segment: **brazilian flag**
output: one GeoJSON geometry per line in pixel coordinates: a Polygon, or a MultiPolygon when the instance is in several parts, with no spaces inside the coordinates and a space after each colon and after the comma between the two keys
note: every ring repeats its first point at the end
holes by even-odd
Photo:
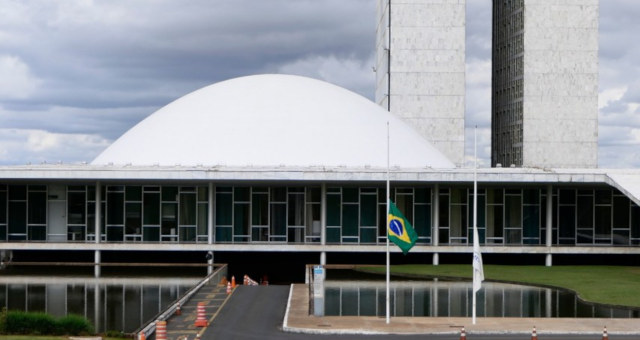
{"type": "Polygon", "coordinates": [[[406,255],[409,250],[413,247],[419,237],[411,225],[405,217],[391,200],[389,200],[388,225],[388,234],[389,240],[395,243],[403,252],[406,255]]]}

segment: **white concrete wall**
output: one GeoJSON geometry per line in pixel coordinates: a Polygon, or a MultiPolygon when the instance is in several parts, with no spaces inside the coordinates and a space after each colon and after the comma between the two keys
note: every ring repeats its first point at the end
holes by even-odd
{"type": "Polygon", "coordinates": [[[386,108],[390,99],[390,111],[404,118],[414,126],[420,133],[453,162],[458,165],[463,164],[464,152],[465,76],[465,0],[391,0],[391,40],[388,44],[388,16],[389,2],[385,0],[378,0],[377,57],[376,67],[377,73],[376,102],[386,108]],[[388,97],[387,80],[389,51],[384,49],[389,46],[391,55],[390,74],[391,93],[388,97]]]}
{"type": "Polygon", "coordinates": [[[562,167],[582,168],[597,167],[598,111],[598,0],[525,0],[524,39],[523,166],[555,168],[562,167]]]}

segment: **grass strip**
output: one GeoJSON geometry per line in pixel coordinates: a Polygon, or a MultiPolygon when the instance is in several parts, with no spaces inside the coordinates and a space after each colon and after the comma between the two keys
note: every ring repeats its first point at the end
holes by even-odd
{"type": "MultiPolygon", "coordinates": [[[[628,266],[526,266],[484,265],[485,280],[529,284],[562,288],[573,290],[585,301],[618,306],[640,307],[640,268],[628,266]]],[[[471,279],[472,275],[472,266],[468,265],[395,265],[391,267],[391,274],[419,277],[445,277],[471,279]]],[[[359,267],[358,270],[373,273],[385,274],[385,267],[359,267]]]]}

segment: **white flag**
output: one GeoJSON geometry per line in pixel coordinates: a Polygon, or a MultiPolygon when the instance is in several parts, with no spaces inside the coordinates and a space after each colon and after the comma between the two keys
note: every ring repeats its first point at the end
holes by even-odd
{"type": "Polygon", "coordinates": [[[473,268],[473,290],[474,294],[481,289],[481,282],[484,281],[483,265],[482,256],[480,251],[478,231],[477,232],[477,227],[474,226],[473,251],[473,260],[472,264],[473,268]]]}

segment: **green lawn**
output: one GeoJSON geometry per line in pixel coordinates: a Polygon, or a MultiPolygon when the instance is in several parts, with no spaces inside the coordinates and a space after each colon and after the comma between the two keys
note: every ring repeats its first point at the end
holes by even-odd
{"type": "MultiPolygon", "coordinates": [[[[612,266],[524,266],[484,265],[485,280],[525,283],[566,288],[577,292],[582,299],[593,302],[615,305],[640,307],[640,267],[612,266]]],[[[467,265],[399,265],[391,267],[391,274],[426,277],[447,277],[471,279],[472,271],[471,263],[467,265]]],[[[360,267],[359,270],[370,272],[385,273],[385,267],[360,267]]]]}

